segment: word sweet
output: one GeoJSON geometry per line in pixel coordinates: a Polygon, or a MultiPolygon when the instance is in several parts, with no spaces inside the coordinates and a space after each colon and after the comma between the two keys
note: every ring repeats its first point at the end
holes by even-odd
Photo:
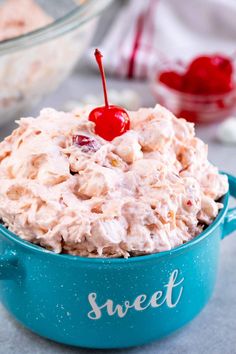
{"type": "Polygon", "coordinates": [[[164,285],[163,290],[159,290],[155,292],[149,297],[145,294],[141,294],[136,297],[134,301],[126,300],[121,304],[114,304],[114,301],[112,299],[108,299],[105,303],[99,305],[99,301],[97,293],[90,293],[88,296],[88,301],[91,306],[91,310],[88,314],[89,319],[94,320],[99,320],[105,312],[109,316],[117,316],[123,319],[130,310],[138,311],[142,311],[151,308],[157,308],[165,305],[169,308],[173,308],[176,307],[180,300],[184,289],[183,285],[184,279],[183,277],[178,280],[179,272],[176,268],[170,275],[168,283],[164,285]]]}

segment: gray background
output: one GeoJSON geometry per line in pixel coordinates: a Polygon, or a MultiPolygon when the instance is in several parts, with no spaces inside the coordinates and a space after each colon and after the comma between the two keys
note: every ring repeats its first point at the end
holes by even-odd
{"type": "MultiPolygon", "coordinates": [[[[81,349],[60,345],[41,338],[33,334],[14,321],[0,305],[0,354],[46,354],[53,353],[80,354],[105,353],[147,354],[151,353],[170,354],[200,354],[222,354],[236,354],[236,237],[236,233],[222,241],[220,264],[217,285],[212,299],[200,315],[186,327],[170,337],[143,347],[133,348],[128,350],[110,351],[100,351],[81,349]]],[[[50,106],[61,109],[66,101],[79,98],[89,93],[101,93],[101,83],[96,73],[90,72],[86,66],[82,64],[78,67],[76,72],[68,79],[60,89],[45,100],[31,113],[36,115],[41,107],[50,106]]],[[[197,134],[209,144],[209,155],[212,162],[219,166],[221,170],[236,174],[236,164],[235,160],[236,146],[223,146],[216,141],[215,136],[217,125],[197,128],[197,134]]],[[[134,88],[141,96],[143,106],[152,106],[155,102],[150,93],[148,83],[133,82],[114,79],[108,79],[108,86],[114,89],[122,89],[126,87],[134,88]]],[[[15,123],[11,123],[1,128],[0,135],[1,139],[12,131],[15,123]]]]}

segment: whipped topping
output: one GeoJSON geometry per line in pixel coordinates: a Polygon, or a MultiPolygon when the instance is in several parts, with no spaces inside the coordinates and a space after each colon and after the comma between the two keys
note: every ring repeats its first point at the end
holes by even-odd
{"type": "Polygon", "coordinates": [[[126,257],[169,250],[190,240],[200,233],[205,226],[212,223],[222,205],[218,201],[228,190],[227,177],[219,174],[218,169],[207,160],[207,146],[199,139],[195,137],[194,125],[183,120],[175,118],[169,111],[158,105],[152,109],[143,108],[136,112],[130,112],[131,130],[109,142],[94,134],[94,123],[87,120],[92,107],[87,107],[68,113],[47,109],[42,110],[38,118],[22,118],[18,121],[19,127],[0,144],[0,216],[7,227],[21,238],[40,245],[55,252],[92,257],[126,257]],[[77,135],[88,137],[92,142],[87,148],[79,145],[80,139],[75,139],[77,135]]]}

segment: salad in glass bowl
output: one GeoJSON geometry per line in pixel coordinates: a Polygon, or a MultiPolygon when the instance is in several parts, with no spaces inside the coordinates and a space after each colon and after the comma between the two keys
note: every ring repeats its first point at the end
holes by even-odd
{"type": "Polygon", "coordinates": [[[8,121],[26,113],[47,94],[56,89],[61,82],[67,77],[88,45],[96,27],[97,17],[112,0],[102,0],[98,1],[92,0],[81,1],[65,0],[60,1],[52,0],[6,0],[0,2],[0,121],[0,126],[8,121]]]}

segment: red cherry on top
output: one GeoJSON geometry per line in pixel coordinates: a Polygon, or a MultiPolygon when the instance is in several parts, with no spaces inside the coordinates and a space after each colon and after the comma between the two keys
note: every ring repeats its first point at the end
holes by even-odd
{"type": "Polygon", "coordinates": [[[108,100],[107,92],[105,75],[102,62],[102,55],[100,51],[96,49],[94,54],[101,74],[105,101],[105,106],[98,107],[91,111],[89,115],[89,120],[95,123],[95,133],[104,139],[110,141],[114,139],[114,138],[123,134],[130,129],[130,121],[129,117],[127,113],[123,108],[113,105],[109,105],[108,100]]]}

